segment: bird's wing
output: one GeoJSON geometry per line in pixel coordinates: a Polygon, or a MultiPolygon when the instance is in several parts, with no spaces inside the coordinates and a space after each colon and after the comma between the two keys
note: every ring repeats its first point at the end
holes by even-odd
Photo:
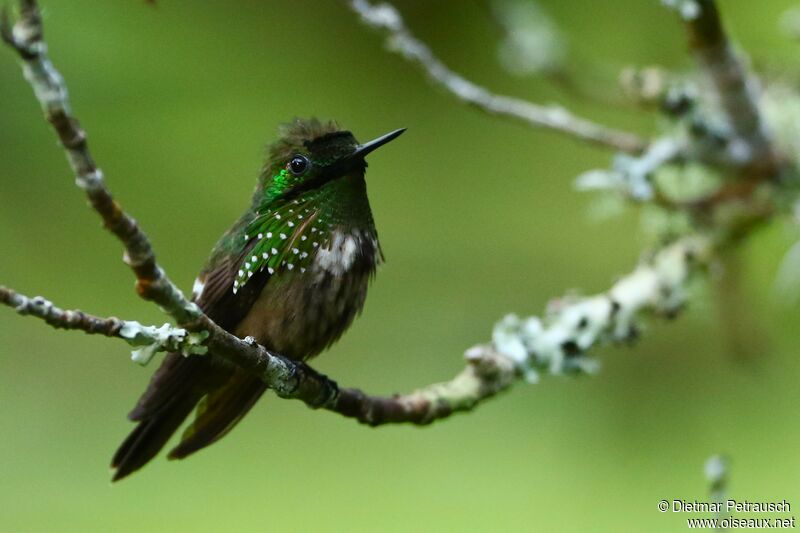
{"type": "MultiPolygon", "coordinates": [[[[240,253],[234,256],[215,251],[205,270],[198,276],[194,301],[210,318],[227,331],[232,331],[244,317],[257,298],[270,276],[267,271],[260,272],[252,278],[248,284],[235,294],[231,288],[238,271],[239,262],[250,250],[255,243],[248,243],[240,253]]],[[[130,420],[139,421],[151,416],[177,396],[185,395],[189,389],[206,388],[213,387],[214,383],[205,383],[201,376],[217,373],[221,379],[225,377],[224,364],[205,356],[185,357],[178,353],[169,353],[152,377],[150,383],[129,415],[130,420]],[[206,367],[213,367],[216,372],[206,371],[206,367]]]]}

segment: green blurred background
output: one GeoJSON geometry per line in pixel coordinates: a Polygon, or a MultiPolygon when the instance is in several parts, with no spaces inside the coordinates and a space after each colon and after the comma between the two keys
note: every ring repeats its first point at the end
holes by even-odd
{"type": "MultiPolygon", "coordinates": [[[[132,427],[125,417],[156,365],[143,369],[130,362],[121,342],[52,330],[39,321],[0,311],[0,531],[681,531],[688,515],[657,512],[660,498],[706,499],[702,463],[714,452],[732,456],[732,494],[740,498],[789,501],[800,507],[798,309],[778,303],[772,291],[776,269],[794,234],[778,223],[759,233],[746,248],[735,313],[720,312],[712,292],[703,293],[678,321],[652,324],[635,348],[601,348],[602,371],[592,378],[553,377],[536,386],[520,386],[474,411],[428,427],[365,427],[296,402],[265,397],[230,437],[181,464],[159,458],[131,478],[112,487],[107,466],[113,450],[132,427]]],[[[571,289],[596,292],[633,265],[644,243],[635,210],[602,222],[591,218],[592,197],[573,192],[572,180],[580,171],[609,165],[611,153],[475,112],[429,85],[418,70],[383,49],[381,37],[363,27],[341,3],[309,0],[202,2],[161,0],[155,9],[135,1],[45,0],[46,32],[53,58],[69,83],[74,109],[89,133],[92,149],[118,199],[143,224],[172,278],[187,290],[214,241],[247,205],[263,152],[278,123],[299,115],[334,117],[363,140],[397,127],[408,127],[406,135],[370,159],[369,192],[387,260],[373,286],[363,317],[315,366],[345,384],[376,393],[403,391],[450,377],[462,367],[463,349],[489,338],[492,324],[507,312],[540,313],[549,299],[571,289]]],[[[0,51],[0,281],[27,294],[43,294],[63,306],[155,323],[164,322],[161,312],[136,297],[118,245],[97,226],[9,50],[0,51]]],[[[567,2],[542,2],[565,31],[580,85],[613,96],[618,69],[627,64],[690,68],[681,26],[657,1],[567,2]]],[[[652,116],[584,102],[543,79],[513,77],[499,66],[495,47],[502,35],[483,2],[397,2],[412,29],[456,70],[496,90],[544,102],[559,101],[592,118],[644,133],[654,132],[652,116]]],[[[800,72],[798,46],[779,32],[778,17],[793,1],[722,2],[726,18],[755,63],[775,75],[800,72]]]]}

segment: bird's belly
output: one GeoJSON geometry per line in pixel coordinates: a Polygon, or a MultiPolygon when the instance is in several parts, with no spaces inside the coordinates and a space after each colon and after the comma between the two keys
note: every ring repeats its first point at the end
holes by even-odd
{"type": "Polygon", "coordinates": [[[262,290],[256,302],[236,329],[235,334],[240,337],[252,336],[261,344],[270,349],[294,359],[304,360],[316,355],[340,337],[363,307],[366,296],[370,273],[360,268],[352,268],[346,272],[335,273],[322,269],[305,273],[287,273],[270,280],[262,290]]]}

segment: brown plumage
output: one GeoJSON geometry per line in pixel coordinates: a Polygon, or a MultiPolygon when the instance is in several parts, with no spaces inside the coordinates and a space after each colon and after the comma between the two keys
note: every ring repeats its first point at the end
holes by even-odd
{"type": "MultiPolygon", "coordinates": [[[[298,360],[309,359],[337,340],[363,308],[369,281],[382,257],[366,194],[363,156],[400,133],[385,136],[373,144],[359,145],[350,133],[339,131],[335,124],[298,120],[283,130],[281,139],[273,145],[250,208],[220,240],[197,281],[194,300],[217,324],[240,337],[251,336],[272,350],[298,360]]],[[[115,481],[141,468],[158,453],[196,406],[195,417],[168,458],[181,459],[225,436],[244,416],[267,389],[261,381],[213,354],[186,357],[170,352],[152,378],[148,387],[128,417],[138,424],[112,457],[115,481]]]]}

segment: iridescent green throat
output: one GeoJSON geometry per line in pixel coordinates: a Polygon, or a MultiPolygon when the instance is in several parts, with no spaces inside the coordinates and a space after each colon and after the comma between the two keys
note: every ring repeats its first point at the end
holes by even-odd
{"type": "Polygon", "coordinates": [[[346,175],[326,181],[320,186],[287,197],[287,191],[291,191],[293,186],[290,171],[281,168],[265,185],[257,195],[254,202],[254,216],[247,225],[242,237],[245,248],[250,250],[240,265],[233,287],[234,294],[256,273],[265,271],[270,276],[291,271],[301,274],[312,268],[318,250],[330,250],[332,238],[338,233],[351,234],[377,242],[377,236],[367,197],[363,169],[355,169],[346,175]]]}

